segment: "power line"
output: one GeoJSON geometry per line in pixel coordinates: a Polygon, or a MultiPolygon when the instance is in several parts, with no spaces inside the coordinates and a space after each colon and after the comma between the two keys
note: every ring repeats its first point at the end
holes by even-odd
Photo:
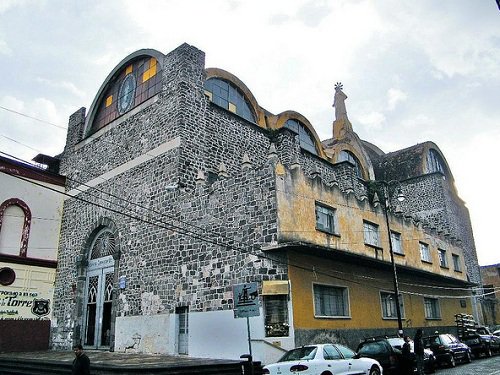
{"type": "Polygon", "coordinates": [[[42,123],[47,124],[60,129],[67,130],[67,128],[53,123],[48,121],[44,120],[28,115],[24,113],[20,112],[1,106],[0,105],[0,109],[22,116],[42,123]]]}

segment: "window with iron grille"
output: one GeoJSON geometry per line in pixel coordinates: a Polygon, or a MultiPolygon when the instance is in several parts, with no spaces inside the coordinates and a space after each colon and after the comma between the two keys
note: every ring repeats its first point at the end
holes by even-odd
{"type": "MultiPolygon", "coordinates": [[[[388,292],[380,292],[381,303],[382,307],[382,314],[383,318],[388,319],[396,319],[397,317],[396,305],[395,294],[388,292]]],[[[400,293],[399,298],[399,303],[400,307],[401,317],[404,317],[404,310],[403,297],[400,293]]]]}
{"type": "Polygon", "coordinates": [[[348,294],[348,289],[344,287],[331,286],[316,284],[313,285],[314,292],[314,301],[315,317],[349,317],[348,294]]]}
{"type": "Polygon", "coordinates": [[[274,337],[289,336],[288,310],[288,295],[266,295],[264,298],[265,322],[265,327],[266,337],[274,337]]]}
{"type": "Polygon", "coordinates": [[[425,316],[426,319],[440,319],[441,315],[439,303],[438,299],[432,298],[424,298],[424,302],[425,316]]]}

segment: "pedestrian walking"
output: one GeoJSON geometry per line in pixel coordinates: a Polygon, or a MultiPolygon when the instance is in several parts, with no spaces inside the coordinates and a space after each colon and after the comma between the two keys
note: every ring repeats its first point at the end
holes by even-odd
{"type": "Polygon", "coordinates": [[[416,334],[414,338],[414,350],[416,358],[417,370],[417,374],[420,375],[424,375],[424,352],[423,333],[421,329],[417,329],[416,334]]]}
{"type": "Polygon", "coordinates": [[[78,344],[73,347],[74,355],[75,353],[75,358],[72,365],[72,375],[90,375],[90,361],[87,355],[84,353],[82,345],[78,344]]]}
{"type": "Polygon", "coordinates": [[[414,356],[411,350],[410,340],[411,342],[411,340],[409,336],[404,336],[404,343],[402,347],[402,364],[401,373],[404,375],[409,375],[413,374],[414,366],[414,356]]]}

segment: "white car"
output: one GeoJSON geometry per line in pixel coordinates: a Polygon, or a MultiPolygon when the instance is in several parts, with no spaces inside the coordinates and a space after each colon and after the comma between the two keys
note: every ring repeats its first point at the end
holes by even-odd
{"type": "Polygon", "coordinates": [[[370,358],[354,358],[356,353],[350,349],[342,345],[336,344],[315,344],[301,347],[288,351],[277,363],[266,365],[263,370],[263,374],[278,375],[287,375],[291,374],[300,375],[352,375],[356,374],[375,375],[379,375],[383,373],[382,368],[378,361],[370,358]]]}

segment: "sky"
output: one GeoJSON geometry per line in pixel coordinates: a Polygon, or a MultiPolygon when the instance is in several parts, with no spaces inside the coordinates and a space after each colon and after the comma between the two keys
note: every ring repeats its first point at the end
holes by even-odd
{"type": "Polygon", "coordinates": [[[454,176],[459,195],[465,202],[470,212],[480,266],[500,263],[500,252],[497,248],[496,221],[500,212],[500,201],[495,195],[500,182],[497,151],[500,140],[500,10],[495,0],[160,0],[0,0],[0,68],[2,72],[0,88],[0,151],[29,161],[39,152],[54,156],[64,149],[68,117],[82,106],[88,109],[105,78],[122,59],[138,49],[152,48],[166,54],[183,43],[193,45],[206,53],[206,66],[224,69],[239,77],[253,93],[260,106],[275,114],[288,110],[298,111],[312,123],[321,140],[332,137],[334,84],[343,82],[348,116],[355,132],[363,139],[375,144],[387,153],[426,141],[434,141],[444,154],[454,176]]]}

